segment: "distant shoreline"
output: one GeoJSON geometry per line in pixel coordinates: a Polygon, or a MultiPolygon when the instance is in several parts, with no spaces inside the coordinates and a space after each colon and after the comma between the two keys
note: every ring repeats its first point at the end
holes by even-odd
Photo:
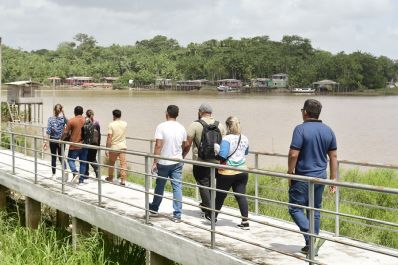
{"type": "MultiPolygon", "coordinates": [[[[291,92],[287,89],[276,89],[268,91],[261,92],[257,91],[237,92],[219,92],[215,89],[209,88],[198,90],[183,91],[179,90],[172,90],[140,88],[136,88],[129,90],[129,88],[118,89],[100,88],[93,88],[73,87],[71,88],[61,88],[63,89],[56,88],[55,91],[58,92],[92,92],[94,91],[100,93],[134,93],[150,93],[148,94],[157,93],[168,93],[187,94],[220,95],[249,95],[247,94],[256,95],[300,95],[291,92]]],[[[384,88],[375,90],[377,89],[362,90],[347,92],[338,92],[304,93],[302,95],[317,95],[340,96],[389,96],[398,95],[398,88],[384,88]]],[[[42,87],[41,91],[46,92],[53,92],[54,90],[50,87],[42,87]]],[[[7,89],[3,89],[4,92],[7,89]]]]}

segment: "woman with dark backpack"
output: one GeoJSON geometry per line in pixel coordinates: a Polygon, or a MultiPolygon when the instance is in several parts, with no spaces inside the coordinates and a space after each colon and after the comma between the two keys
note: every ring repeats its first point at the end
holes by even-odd
{"type": "MultiPolygon", "coordinates": [[[[94,128],[92,134],[91,139],[89,144],[93,145],[100,146],[101,141],[100,126],[98,121],[94,119],[94,114],[93,110],[89,109],[86,112],[86,123],[88,122],[92,123],[92,124],[94,128]]],[[[85,177],[86,178],[88,178],[89,174],[89,164],[91,165],[94,171],[97,178],[100,176],[100,172],[98,172],[98,168],[99,168],[97,160],[97,149],[92,148],[88,148],[88,152],[87,159],[88,164],[86,168],[85,177]]]]}
{"type": "MultiPolygon", "coordinates": [[[[242,169],[246,169],[246,157],[248,154],[249,146],[249,142],[247,137],[241,134],[241,127],[238,118],[230,116],[226,121],[227,135],[223,137],[220,147],[215,143],[215,152],[218,153],[217,158],[221,164],[228,166],[242,169]]],[[[229,191],[232,187],[233,193],[246,194],[246,187],[248,180],[248,173],[227,169],[219,169],[216,177],[217,179],[216,186],[217,190],[229,191]]],[[[237,226],[245,230],[249,230],[248,213],[248,204],[246,196],[234,195],[238,203],[242,218],[241,223],[237,226]]],[[[225,192],[217,191],[216,193],[215,206],[216,210],[220,211],[227,195],[225,192]]],[[[210,212],[205,214],[206,219],[211,220],[210,212]]]]}
{"type": "MultiPolygon", "coordinates": [[[[48,146],[48,139],[55,140],[60,140],[64,129],[67,123],[67,119],[64,113],[62,104],[57,104],[54,106],[53,113],[54,115],[48,119],[48,123],[46,131],[47,136],[42,149],[46,150],[48,146]]],[[[61,145],[59,143],[51,142],[50,141],[49,145],[51,153],[52,178],[55,178],[56,170],[56,164],[57,156],[62,165],[61,149],[61,145]]],[[[66,161],[63,168],[66,169],[66,161]]]]}

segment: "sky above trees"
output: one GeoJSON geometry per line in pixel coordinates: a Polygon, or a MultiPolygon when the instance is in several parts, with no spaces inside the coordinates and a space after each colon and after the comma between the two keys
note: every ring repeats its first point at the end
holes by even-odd
{"type": "Polygon", "coordinates": [[[342,51],[349,53],[359,51],[370,53],[376,56],[383,55],[398,60],[398,50],[395,46],[398,42],[398,0],[287,0],[282,1],[244,0],[174,0],[162,1],[148,0],[144,1],[118,0],[109,1],[105,0],[1,0],[0,5],[0,35],[7,46],[25,50],[56,49],[59,43],[70,40],[80,31],[95,36],[99,46],[108,46],[114,43],[123,45],[133,44],[137,41],[151,38],[157,35],[164,35],[176,39],[181,45],[187,45],[191,42],[201,42],[211,39],[237,38],[269,35],[271,40],[280,41],[284,35],[298,35],[311,40],[313,47],[335,53],[342,51]]]}

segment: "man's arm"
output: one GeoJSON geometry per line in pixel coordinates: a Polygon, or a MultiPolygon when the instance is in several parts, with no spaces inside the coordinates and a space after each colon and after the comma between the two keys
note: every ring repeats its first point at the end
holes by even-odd
{"type": "MultiPolygon", "coordinates": [[[[183,141],[181,146],[182,150],[182,154],[183,160],[188,152],[185,153],[185,147],[187,144],[187,140],[185,141],[183,141]]],[[[189,152],[189,149],[188,150],[189,152]]]]}
{"type": "MultiPolygon", "coordinates": [[[[336,180],[337,178],[337,150],[331,150],[327,152],[330,160],[329,164],[330,170],[330,180],[336,180]]],[[[337,191],[336,190],[336,186],[332,185],[330,187],[330,191],[333,192],[337,191]]]]}
{"type": "MultiPolygon", "coordinates": [[[[106,147],[109,148],[111,147],[112,138],[112,134],[107,133],[109,134],[107,136],[106,147]]],[[[107,157],[109,153],[108,152],[107,150],[105,153],[107,157]]]]}
{"type": "MultiPolygon", "coordinates": [[[[161,139],[156,139],[154,149],[154,155],[160,155],[161,153],[161,152],[163,145],[163,140],[161,139]]],[[[154,158],[152,168],[152,172],[156,172],[157,168],[157,164],[158,160],[154,158]]]]}
{"type": "MultiPolygon", "coordinates": [[[[289,150],[288,159],[288,174],[293,174],[295,173],[295,169],[297,162],[300,151],[299,150],[291,149],[289,150]]],[[[289,179],[288,184],[289,182],[289,188],[291,185],[291,179],[289,179]]]]}
{"type": "Polygon", "coordinates": [[[64,130],[62,135],[61,136],[61,140],[63,140],[67,137],[71,130],[71,125],[69,121],[68,122],[64,130]]]}
{"type": "Polygon", "coordinates": [[[184,159],[185,157],[188,153],[191,147],[193,142],[193,138],[188,136],[186,141],[184,142],[183,143],[183,153],[182,155],[184,159]]]}

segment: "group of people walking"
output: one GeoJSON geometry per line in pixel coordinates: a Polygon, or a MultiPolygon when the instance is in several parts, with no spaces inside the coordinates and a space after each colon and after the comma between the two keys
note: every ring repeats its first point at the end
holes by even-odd
{"type": "MultiPolygon", "coordinates": [[[[215,200],[216,218],[222,207],[228,191],[232,188],[241,213],[241,221],[237,226],[243,229],[249,229],[248,204],[245,194],[248,181],[248,173],[243,172],[238,169],[247,169],[246,158],[249,151],[249,140],[242,132],[241,124],[238,118],[233,116],[227,118],[224,124],[218,121],[212,116],[213,110],[209,104],[205,103],[198,108],[198,119],[191,123],[187,130],[178,122],[179,108],[175,105],[168,105],[165,114],[166,121],[159,124],[156,128],[154,137],[155,141],[154,153],[163,159],[154,159],[152,167],[152,174],[157,176],[153,199],[149,206],[150,216],[157,216],[162,200],[167,179],[171,180],[173,195],[173,222],[181,222],[182,208],[182,171],[184,164],[177,160],[185,158],[192,147],[192,158],[196,161],[214,163],[230,166],[228,169],[220,168],[215,173],[217,190],[215,200]]],[[[330,162],[330,180],[336,179],[337,171],[337,149],[336,138],[332,130],[319,119],[322,107],[319,101],[312,99],[307,99],[301,111],[304,122],[294,128],[288,159],[288,174],[294,174],[311,177],[327,178],[326,170],[329,156],[330,162]]],[[[86,117],[82,117],[83,111],[82,107],[78,106],[74,109],[75,117],[69,120],[65,116],[61,105],[57,104],[54,108],[54,116],[49,118],[47,132],[49,139],[69,139],[70,142],[100,145],[100,140],[94,141],[86,140],[91,137],[88,129],[91,123],[100,136],[100,124],[94,120],[94,114],[92,110],[87,110],[86,117]]],[[[109,124],[106,144],[112,151],[106,154],[109,159],[108,176],[106,180],[113,181],[113,167],[118,157],[121,165],[121,173],[120,184],[125,186],[126,174],[126,158],[123,150],[127,149],[125,138],[127,123],[121,120],[121,113],[119,109],[112,112],[114,121],[109,124]]],[[[309,233],[309,215],[304,213],[303,208],[294,205],[308,206],[309,202],[308,193],[308,182],[291,180],[289,184],[289,212],[292,218],[302,232],[309,233]]],[[[70,144],[68,156],[68,164],[74,176],[73,181],[83,183],[88,174],[87,162],[92,165],[97,177],[99,177],[95,151],[70,144]],[[79,174],[75,166],[76,157],[81,161],[79,174]]],[[[211,221],[211,193],[210,189],[211,175],[211,170],[209,166],[193,165],[193,175],[199,187],[201,202],[199,206],[205,218],[211,221]]],[[[314,201],[315,208],[321,208],[324,185],[315,184],[314,201]]],[[[60,147],[55,143],[50,143],[52,158],[52,170],[55,175],[56,156],[60,157],[60,147]]],[[[309,235],[304,235],[305,245],[300,251],[307,253],[311,243],[309,235]]],[[[319,234],[320,220],[319,211],[315,211],[315,233],[319,234]]],[[[323,241],[316,239],[315,244],[316,255],[323,241]]],[[[330,185],[330,190],[334,193],[335,187],[330,185]]]]}
{"type": "MultiPolygon", "coordinates": [[[[94,119],[94,111],[89,108],[86,112],[86,116],[83,118],[83,108],[79,106],[74,107],[74,118],[68,119],[65,115],[61,104],[54,105],[54,115],[48,119],[48,123],[46,133],[47,139],[68,141],[70,142],[67,160],[72,176],[72,183],[79,184],[83,184],[85,179],[89,177],[89,165],[91,165],[97,178],[100,178],[99,166],[97,160],[97,148],[88,148],[72,144],[86,144],[96,146],[100,146],[101,142],[101,127],[98,121],[94,119]],[[79,171],[75,163],[79,159],[79,171]]],[[[112,111],[113,120],[108,127],[106,146],[112,150],[105,153],[108,159],[108,174],[107,181],[113,181],[114,171],[114,165],[118,157],[120,161],[120,184],[125,185],[127,165],[125,155],[123,151],[127,149],[126,140],[126,133],[127,123],[121,120],[121,111],[117,109],[112,111]]],[[[55,178],[56,170],[56,162],[57,156],[62,164],[62,145],[50,140],[51,163],[53,178],[55,178]]],[[[64,180],[68,181],[69,172],[65,170],[64,180]]],[[[45,140],[43,148],[47,149],[49,140],[45,140]]],[[[63,166],[67,170],[66,162],[63,166]]],[[[63,146],[64,151],[66,146],[63,146]]]]}

